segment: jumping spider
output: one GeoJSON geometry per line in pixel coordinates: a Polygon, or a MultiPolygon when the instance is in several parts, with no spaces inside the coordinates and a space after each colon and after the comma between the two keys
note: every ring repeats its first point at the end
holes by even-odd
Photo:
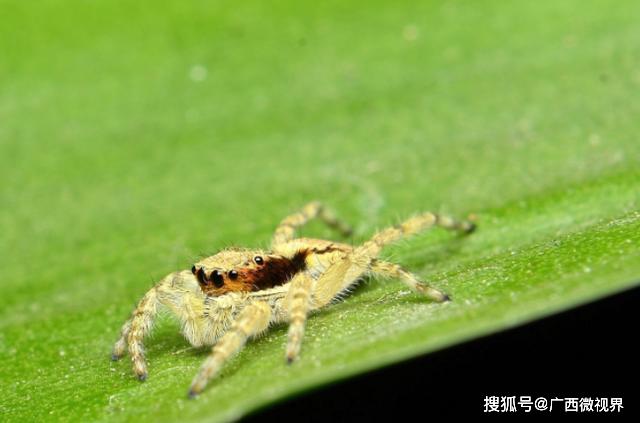
{"type": "Polygon", "coordinates": [[[401,224],[382,230],[360,246],[355,246],[318,239],[295,238],[295,229],[317,217],[346,236],[351,233],[350,227],[339,220],[318,202],[312,202],[297,213],[286,217],[274,232],[270,251],[241,249],[226,249],[194,264],[192,269],[170,273],[146,293],[122,328],[120,337],[113,349],[112,360],[122,358],[127,348],[131,356],[134,371],[140,381],[144,381],[148,376],[143,347],[143,339],[150,331],[159,306],[166,306],[179,318],[183,334],[193,346],[214,345],[191,385],[188,396],[193,397],[202,392],[209,380],[216,376],[225,362],[243,347],[248,338],[254,337],[278,322],[289,322],[286,359],[289,364],[299,356],[306,319],[309,313],[327,306],[365,275],[385,276],[398,279],[413,290],[439,302],[449,300],[446,294],[420,281],[418,277],[396,264],[377,259],[383,246],[429,228],[435,225],[464,233],[471,233],[476,226],[468,221],[459,221],[432,213],[424,213],[411,218],[401,224]]]}

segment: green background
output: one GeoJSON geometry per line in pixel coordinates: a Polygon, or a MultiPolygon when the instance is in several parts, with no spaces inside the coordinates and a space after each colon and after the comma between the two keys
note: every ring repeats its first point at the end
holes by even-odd
{"type": "MultiPolygon", "coordinates": [[[[640,3],[636,1],[328,2],[312,5],[306,2],[0,1],[0,413],[7,421],[85,420],[227,420],[314,386],[530,320],[633,285],[640,274],[639,122],[640,110],[640,3]],[[142,385],[131,375],[129,361],[109,362],[110,349],[127,314],[153,282],[173,270],[187,268],[199,257],[230,245],[265,247],[279,219],[316,198],[329,205],[356,227],[353,244],[367,239],[375,230],[424,210],[478,216],[479,231],[465,240],[437,230],[388,249],[385,254],[451,294],[455,301],[442,305],[425,301],[394,281],[368,280],[350,298],[310,319],[300,363],[284,366],[285,327],[278,327],[243,351],[197,401],[186,400],[186,389],[208,350],[189,348],[171,318],[163,317],[148,342],[149,380],[142,385]]],[[[334,235],[316,223],[303,232],[320,238],[334,235]]]]}

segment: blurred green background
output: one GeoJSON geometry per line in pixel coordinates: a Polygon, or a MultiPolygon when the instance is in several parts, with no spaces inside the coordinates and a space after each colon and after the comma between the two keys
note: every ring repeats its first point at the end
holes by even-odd
{"type": "MultiPolygon", "coordinates": [[[[0,1],[0,379],[0,414],[6,420],[228,420],[304,389],[541,316],[629,286],[640,276],[639,122],[640,110],[640,3],[635,1],[516,1],[332,2],[80,1],[0,1]],[[312,199],[327,203],[357,228],[352,243],[361,242],[378,229],[424,209],[479,217],[480,231],[464,241],[436,231],[389,250],[387,254],[453,295],[454,301],[444,307],[420,300],[397,283],[370,280],[347,301],[310,319],[302,360],[290,369],[283,366],[284,327],[251,344],[196,403],[185,399],[186,389],[207,351],[188,348],[171,319],[163,318],[148,345],[150,372],[148,383],[140,384],[131,376],[128,361],[113,364],[107,359],[120,326],[140,296],[160,277],[228,245],[265,247],[278,220],[312,199]]],[[[318,224],[303,232],[318,237],[334,236],[318,224]]]]}

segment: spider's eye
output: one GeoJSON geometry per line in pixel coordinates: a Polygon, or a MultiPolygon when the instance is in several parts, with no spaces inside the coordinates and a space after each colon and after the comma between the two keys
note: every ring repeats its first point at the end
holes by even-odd
{"type": "Polygon", "coordinates": [[[236,270],[232,270],[228,272],[228,275],[230,279],[234,280],[238,278],[238,272],[236,270]]]}
{"type": "Polygon", "coordinates": [[[197,270],[194,264],[191,269],[192,274],[196,275],[194,274],[196,274],[196,270],[197,270]]]}
{"type": "Polygon", "coordinates": [[[253,258],[255,259],[254,260],[256,264],[260,265],[264,264],[264,261],[262,257],[261,256],[257,256],[253,258]]]}
{"type": "Polygon", "coordinates": [[[210,280],[214,283],[215,287],[219,288],[223,286],[224,284],[224,280],[222,275],[216,270],[214,270],[210,275],[210,280]]]}
{"type": "Polygon", "coordinates": [[[196,276],[200,284],[205,285],[206,283],[206,279],[204,271],[202,268],[198,268],[195,272],[195,276],[196,276]]]}

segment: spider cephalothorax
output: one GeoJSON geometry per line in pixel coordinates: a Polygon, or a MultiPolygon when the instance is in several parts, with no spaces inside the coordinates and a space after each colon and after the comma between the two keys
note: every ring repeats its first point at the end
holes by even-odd
{"type": "Polygon", "coordinates": [[[191,270],[196,277],[202,290],[205,295],[217,296],[236,291],[251,292],[263,290],[282,285],[290,281],[292,277],[306,268],[305,258],[310,254],[308,249],[302,249],[291,257],[282,256],[259,251],[248,250],[244,251],[232,250],[223,251],[215,255],[193,265],[191,270]]]}
{"type": "Polygon", "coordinates": [[[386,276],[398,279],[415,291],[439,302],[449,300],[446,294],[424,283],[416,276],[394,263],[381,260],[377,257],[384,246],[436,225],[469,234],[475,227],[472,223],[430,213],[424,213],[411,218],[401,224],[380,231],[362,245],[356,246],[317,239],[295,238],[295,229],[316,217],[347,235],[351,233],[350,228],[337,219],[318,202],[307,204],[300,212],[285,218],[275,232],[270,251],[238,249],[227,249],[194,264],[190,271],[180,271],[169,274],[144,295],[128,321],[123,325],[120,338],[114,346],[112,358],[119,359],[127,349],[131,356],[134,371],[140,380],[146,380],[147,370],[142,341],[149,332],[159,306],[165,306],[175,314],[181,322],[182,332],[193,346],[213,345],[212,351],[192,383],[189,395],[194,396],[201,392],[209,380],[219,372],[224,362],[242,348],[247,339],[265,331],[270,325],[281,322],[289,322],[286,360],[291,364],[299,355],[306,319],[309,313],[327,306],[337,299],[362,277],[368,275],[386,276]]]}

